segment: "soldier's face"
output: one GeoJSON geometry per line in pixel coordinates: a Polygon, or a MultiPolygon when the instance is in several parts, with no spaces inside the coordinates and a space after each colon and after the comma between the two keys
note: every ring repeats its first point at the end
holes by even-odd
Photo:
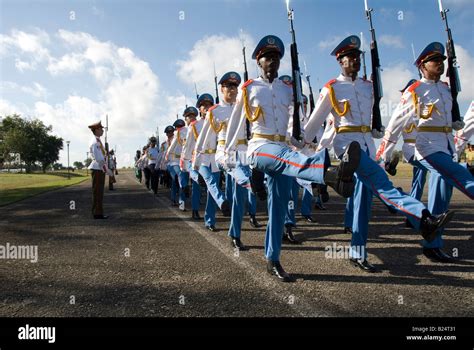
{"type": "Polygon", "coordinates": [[[101,128],[96,129],[94,130],[94,134],[98,137],[100,137],[104,134],[104,130],[101,128]]]}
{"type": "Polygon", "coordinates": [[[360,53],[356,52],[349,54],[342,57],[339,61],[339,63],[343,71],[347,74],[351,74],[358,73],[361,67],[360,57],[360,53]]]}
{"type": "Polygon", "coordinates": [[[238,91],[238,85],[236,84],[223,84],[221,87],[221,91],[223,95],[224,100],[228,103],[234,103],[236,100],[237,95],[238,91]]]}
{"type": "Polygon", "coordinates": [[[438,77],[442,75],[444,71],[444,58],[442,57],[438,57],[426,62],[425,62],[421,65],[422,71],[423,71],[429,74],[427,75],[434,76],[438,76],[438,77]]]}
{"type": "Polygon", "coordinates": [[[210,107],[212,107],[212,103],[209,101],[203,101],[199,108],[201,115],[205,115],[210,107]]]}
{"type": "Polygon", "coordinates": [[[278,72],[280,65],[280,54],[276,51],[268,51],[261,55],[259,59],[258,60],[258,64],[259,66],[262,70],[266,78],[274,78],[278,76],[278,72]]]}
{"type": "Polygon", "coordinates": [[[173,137],[174,133],[175,132],[169,132],[167,133],[166,134],[168,138],[169,138],[173,137]]]}
{"type": "Polygon", "coordinates": [[[188,115],[185,118],[186,125],[188,125],[192,122],[195,121],[196,117],[192,114],[188,115]]]}

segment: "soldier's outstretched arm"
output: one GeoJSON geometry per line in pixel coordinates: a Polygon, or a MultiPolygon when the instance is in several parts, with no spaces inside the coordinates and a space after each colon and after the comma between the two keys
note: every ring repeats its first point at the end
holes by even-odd
{"type": "Polygon", "coordinates": [[[333,109],[330,100],[329,94],[329,90],[325,87],[321,90],[320,96],[316,104],[315,108],[311,114],[307,123],[305,126],[305,136],[304,138],[306,143],[311,143],[314,139],[319,129],[333,109]]]}
{"type": "Polygon", "coordinates": [[[407,91],[402,96],[401,100],[394,111],[387,127],[385,131],[385,135],[377,153],[376,159],[380,158],[384,161],[390,161],[391,157],[399,138],[402,133],[403,129],[412,124],[417,125],[414,101],[411,97],[411,93],[407,91]]]}

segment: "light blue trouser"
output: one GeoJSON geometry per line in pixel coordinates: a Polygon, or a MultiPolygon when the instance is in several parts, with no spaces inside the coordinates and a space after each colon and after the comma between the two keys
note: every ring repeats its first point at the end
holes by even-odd
{"type": "MultiPolygon", "coordinates": [[[[448,209],[452,194],[453,187],[455,187],[472,199],[474,199],[474,179],[466,167],[452,160],[451,156],[441,152],[437,152],[427,157],[420,161],[415,161],[413,163],[426,171],[430,171],[428,202],[428,208],[433,215],[437,215],[443,213],[448,209]]],[[[444,229],[439,230],[436,238],[431,242],[427,242],[426,240],[422,240],[423,247],[428,248],[442,248],[444,243],[442,236],[444,229]]]]}
{"type": "Polygon", "coordinates": [[[296,177],[313,182],[324,184],[324,170],[325,150],[315,153],[312,157],[308,157],[298,152],[293,151],[288,147],[277,144],[265,144],[258,148],[249,158],[250,167],[258,169],[266,174],[268,193],[268,207],[269,219],[266,230],[265,247],[265,255],[268,260],[275,261],[280,261],[281,242],[284,224],[290,193],[291,177],[296,177]]]}
{"type": "Polygon", "coordinates": [[[180,171],[179,166],[175,165],[168,165],[167,168],[170,174],[171,178],[171,200],[172,202],[176,202],[177,198],[176,197],[176,193],[177,191],[175,177],[177,175],[179,176],[180,171]]]}
{"type": "MultiPolygon", "coordinates": [[[[372,195],[376,196],[388,206],[393,208],[406,217],[412,224],[416,231],[419,231],[422,217],[422,213],[426,208],[421,202],[399,190],[393,186],[386,173],[366,152],[362,151],[360,163],[356,171],[356,178],[354,195],[349,200],[346,209],[348,211],[352,209],[353,214],[352,225],[347,227],[352,227],[353,232],[350,251],[351,257],[363,259],[367,257],[366,246],[368,231],[368,224],[371,212],[372,195]],[[360,247],[364,247],[363,251],[360,247]]],[[[346,218],[346,224],[351,220],[346,218]]]]}
{"type": "Polygon", "coordinates": [[[190,161],[187,162],[187,166],[192,182],[192,210],[194,211],[198,211],[200,206],[201,186],[200,188],[199,181],[199,174],[197,170],[192,169],[191,170],[192,166],[190,161]]]}
{"type": "Polygon", "coordinates": [[[248,189],[248,211],[249,215],[251,215],[255,216],[257,211],[257,200],[255,194],[250,190],[252,189],[248,189]]]}
{"type": "Polygon", "coordinates": [[[410,195],[411,196],[416,199],[421,201],[426,180],[427,170],[423,167],[418,166],[413,163],[413,159],[409,162],[413,165],[413,171],[412,186],[411,190],[410,195]]]}
{"type": "Polygon", "coordinates": [[[185,171],[180,171],[178,176],[179,182],[179,188],[180,186],[179,193],[179,201],[184,203],[186,201],[186,197],[184,192],[184,188],[188,185],[189,185],[189,172],[185,171]]]}
{"type": "Polygon", "coordinates": [[[287,210],[285,216],[285,225],[297,226],[296,225],[296,221],[295,214],[298,202],[299,196],[299,191],[300,187],[296,180],[296,178],[292,178],[289,191],[290,195],[289,197],[289,201],[287,206],[287,210]]]}
{"type": "Polygon", "coordinates": [[[248,192],[248,188],[239,185],[235,179],[231,178],[234,186],[233,190],[233,194],[231,216],[231,221],[228,233],[229,236],[235,238],[241,238],[241,230],[244,213],[245,202],[247,201],[246,197],[248,192]]]}
{"type": "Polygon", "coordinates": [[[257,203],[256,197],[251,190],[250,182],[251,170],[248,165],[241,165],[239,162],[233,170],[232,168],[231,176],[232,180],[237,182],[238,185],[247,189],[248,193],[247,200],[244,202],[248,203],[248,213],[251,215],[256,215],[257,203]]]}
{"type": "Polygon", "coordinates": [[[285,214],[287,210],[290,193],[288,189],[291,184],[292,178],[288,176],[280,174],[276,174],[272,175],[266,174],[268,193],[268,208],[269,218],[266,230],[265,244],[264,249],[266,258],[271,261],[279,261],[280,259],[281,246],[285,214]]]}
{"type": "Polygon", "coordinates": [[[207,185],[207,196],[206,211],[204,217],[205,225],[208,226],[215,225],[216,219],[215,221],[216,209],[217,205],[220,208],[222,204],[225,199],[222,193],[219,188],[219,183],[220,171],[212,172],[209,166],[200,165],[199,172],[203,178],[207,185]]]}
{"type": "Polygon", "coordinates": [[[304,216],[311,216],[312,214],[312,210],[313,196],[307,189],[303,189],[303,193],[301,207],[301,214],[304,216]]]}
{"type": "Polygon", "coordinates": [[[229,203],[232,203],[233,194],[233,190],[234,186],[232,176],[226,172],[224,172],[225,178],[225,198],[228,199],[229,203]]]}

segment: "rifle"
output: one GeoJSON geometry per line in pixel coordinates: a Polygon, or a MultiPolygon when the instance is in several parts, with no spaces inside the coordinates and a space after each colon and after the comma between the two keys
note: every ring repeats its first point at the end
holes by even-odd
{"type": "Polygon", "coordinates": [[[199,95],[197,91],[196,83],[194,83],[195,91],[196,95],[196,99],[199,99],[199,95]]]}
{"type": "Polygon", "coordinates": [[[105,136],[105,143],[106,157],[108,161],[109,153],[109,145],[107,141],[108,124],[108,115],[106,115],[106,119],[105,136]]]}
{"type": "MultiPolygon", "coordinates": [[[[243,42],[242,43],[242,47],[243,45],[242,51],[243,55],[244,71],[244,82],[248,81],[248,73],[246,59],[245,49],[246,49],[243,42]]],[[[246,134],[247,140],[250,140],[251,138],[251,131],[249,119],[245,118],[246,120],[246,134]]]]}
{"type": "Polygon", "coordinates": [[[306,62],[304,62],[305,69],[306,75],[306,79],[308,83],[309,89],[309,96],[310,110],[310,114],[312,113],[315,107],[315,104],[313,92],[310,80],[310,75],[307,74],[307,71],[306,62]]]}
{"type": "Polygon", "coordinates": [[[365,43],[363,39],[363,32],[360,33],[361,43],[361,49],[362,53],[361,54],[362,58],[363,70],[363,79],[365,80],[367,79],[367,75],[366,64],[365,56],[366,50],[365,52],[364,45],[365,43]]]}
{"type": "Polygon", "coordinates": [[[292,135],[295,139],[299,140],[301,135],[300,120],[300,109],[303,105],[302,91],[301,74],[299,66],[298,58],[298,54],[296,41],[294,28],[293,23],[294,13],[293,9],[290,9],[289,4],[290,0],[286,0],[287,7],[288,19],[290,23],[290,32],[292,35],[292,42],[290,46],[291,56],[292,69],[293,89],[294,109],[293,114],[293,126],[292,135]]]}
{"type": "Polygon", "coordinates": [[[216,104],[219,104],[219,98],[218,89],[217,76],[215,66],[215,62],[214,64],[214,78],[215,86],[216,98],[215,100],[216,104]]]}
{"type": "Polygon", "coordinates": [[[382,132],[382,123],[380,111],[380,101],[383,96],[383,92],[381,80],[380,75],[380,64],[378,50],[375,33],[375,30],[372,23],[372,16],[371,14],[373,10],[372,8],[368,8],[367,0],[364,0],[366,16],[368,20],[370,25],[371,37],[371,45],[370,43],[371,53],[372,79],[374,96],[374,101],[372,115],[372,128],[382,132]]]}
{"type": "Polygon", "coordinates": [[[443,6],[441,0],[438,0],[439,8],[442,20],[445,22],[445,26],[448,38],[446,44],[447,53],[448,59],[448,63],[447,76],[449,77],[451,94],[452,96],[452,122],[461,121],[461,117],[459,107],[457,100],[457,94],[461,91],[461,87],[459,78],[457,60],[455,51],[454,42],[452,36],[451,30],[448,25],[447,15],[448,9],[443,9],[443,6]]]}

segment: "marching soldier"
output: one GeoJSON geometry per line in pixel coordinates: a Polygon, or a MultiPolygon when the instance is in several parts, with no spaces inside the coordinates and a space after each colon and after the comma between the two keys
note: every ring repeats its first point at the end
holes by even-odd
{"type": "Polygon", "coordinates": [[[376,268],[368,262],[366,247],[372,199],[373,194],[388,206],[407,216],[415,228],[421,231],[423,237],[430,241],[434,239],[437,230],[445,225],[452,217],[452,212],[445,212],[438,216],[433,216],[422,203],[397,189],[389,180],[385,172],[375,161],[375,146],[373,138],[379,134],[371,132],[371,126],[373,99],[373,87],[371,82],[358,78],[358,73],[361,67],[360,60],[360,39],[354,35],[345,39],[330,53],[335,56],[341,68],[341,75],[327,83],[321,91],[319,99],[313,112],[306,126],[305,141],[312,141],[320,127],[330,113],[335,132],[333,135],[332,144],[337,155],[342,158],[349,145],[357,144],[360,162],[355,170],[356,182],[352,200],[354,215],[352,226],[352,238],[350,250],[350,263],[366,272],[375,272],[376,268]]]}
{"type": "MultiPolygon", "coordinates": [[[[181,119],[178,119],[172,124],[176,131],[176,135],[173,139],[165,155],[165,161],[168,162],[168,170],[170,174],[172,182],[175,182],[178,178],[179,192],[179,209],[185,211],[185,197],[184,187],[187,185],[185,181],[187,176],[183,176],[179,167],[179,163],[183,146],[185,142],[186,131],[185,121],[181,119]]],[[[176,192],[171,188],[171,198],[173,206],[178,206],[176,199],[176,192]]],[[[197,115],[197,110],[193,107],[189,107],[185,110],[184,115],[188,112],[193,113],[197,115]]]]}
{"type": "Polygon", "coordinates": [[[137,179],[141,184],[142,181],[142,170],[138,164],[138,162],[140,159],[142,155],[141,151],[139,150],[137,150],[136,153],[136,155],[134,159],[135,161],[135,175],[137,179]]]}
{"type": "MultiPolygon", "coordinates": [[[[200,220],[199,210],[201,193],[201,188],[199,184],[199,175],[198,171],[194,170],[191,165],[192,160],[195,156],[195,147],[197,139],[203,127],[205,112],[203,115],[200,110],[201,119],[196,120],[197,115],[190,113],[187,114],[185,118],[188,125],[185,145],[183,147],[180,162],[180,167],[181,171],[189,173],[192,181],[192,220],[200,220]]],[[[209,94],[201,94],[198,99],[196,105],[197,108],[205,110],[206,100],[211,106],[213,103],[213,97],[209,94]]]]}
{"type": "MultiPolygon", "coordinates": [[[[282,267],[280,261],[281,242],[283,234],[284,217],[289,199],[289,189],[291,177],[297,177],[313,182],[331,185],[339,193],[346,197],[351,196],[353,189],[353,174],[358,165],[360,154],[358,145],[354,143],[344,154],[344,160],[338,168],[330,168],[325,171],[324,162],[324,152],[320,152],[311,157],[293,151],[287,146],[288,130],[292,124],[290,109],[292,101],[292,90],[277,78],[280,61],[284,54],[284,46],[280,38],[269,34],[261,40],[252,54],[261,70],[261,77],[247,81],[242,87],[228,124],[225,148],[225,163],[227,167],[234,168],[237,161],[237,148],[241,135],[245,135],[246,120],[249,121],[252,137],[248,144],[247,157],[251,168],[255,168],[265,173],[268,187],[268,204],[269,220],[267,226],[265,244],[265,256],[267,260],[267,271],[281,281],[288,282],[293,279],[282,267]]],[[[304,143],[291,136],[290,143],[298,148],[304,147],[304,143]]]]}
{"type": "Polygon", "coordinates": [[[206,184],[208,189],[205,219],[205,227],[212,232],[217,231],[215,224],[215,217],[216,205],[220,208],[224,216],[230,216],[230,204],[222,192],[219,186],[220,174],[221,174],[216,162],[216,153],[219,148],[223,148],[224,144],[226,128],[226,122],[232,110],[233,105],[224,95],[224,99],[217,105],[212,106],[208,103],[201,105],[201,109],[206,110],[206,118],[201,132],[198,138],[195,148],[196,157],[193,165],[194,169],[198,169],[206,184]]]}
{"type": "Polygon", "coordinates": [[[167,137],[165,141],[161,143],[160,147],[160,151],[158,161],[160,172],[162,176],[161,180],[161,184],[166,187],[169,188],[172,186],[169,173],[167,169],[167,162],[165,159],[166,152],[170,145],[174,136],[174,132],[175,130],[173,126],[169,125],[163,130],[167,137]]]}
{"type": "MultiPolygon", "coordinates": [[[[216,151],[215,160],[217,166],[221,169],[226,170],[222,163],[226,136],[227,124],[235,104],[238,88],[241,82],[241,78],[238,73],[231,71],[223,75],[218,83],[221,85],[222,99],[218,105],[211,107],[208,111],[205,127],[207,131],[205,139],[201,141],[204,148],[200,145],[199,149],[215,147],[216,151]]],[[[250,184],[249,179],[249,170],[244,158],[243,162],[239,162],[240,168],[236,167],[233,171],[226,171],[226,186],[232,186],[232,199],[226,196],[226,200],[232,200],[231,210],[231,221],[228,233],[232,248],[239,250],[248,250],[241,241],[241,228],[246,199],[248,196],[250,184]]],[[[246,148],[247,139],[242,136],[238,144],[246,148]]]]}
{"type": "MultiPolygon", "coordinates": [[[[438,42],[432,42],[420,54],[415,63],[424,77],[408,87],[392,116],[383,141],[379,149],[381,159],[387,161],[390,157],[396,143],[402,131],[412,124],[417,126],[414,161],[416,165],[425,169],[430,172],[430,183],[428,204],[430,210],[433,214],[444,213],[448,208],[453,186],[457,188],[469,198],[474,200],[474,178],[463,166],[452,160],[455,150],[452,132],[453,127],[463,127],[458,122],[453,124],[451,115],[452,97],[449,86],[439,79],[444,71],[444,46],[438,42]]],[[[422,243],[423,247],[423,254],[431,260],[439,262],[453,262],[453,258],[442,251],[443,241],[442,236],[443,230],[439,230],[435,239],[430,241],[425,239],[422,243]]]]}
{"type": "Polygon", "coordinates": [[[90,144],[90,153],[92,160],[88,168],[91,170],[93,197],[92,213],[94,219],[106,219],[109,217],[103,214],[103,201],[105,181],[105,176],[106,174],[110,176],[114,174],[107,168],[106,159],[106,152],[101,140],[100,139],[104,132],[100,121],[99,122],[88,126],[94,136],[90,144]]]}
{"type": "Polygon", "coordinates": [[[159,151],[157,145],[156,146],[157,141],[156,137],[152,136],[149,140],[150,145],[147,151],[148,163],[147,167],[149,170],[151,186],[151,189],[155,196],[157,195],[158,183],[158,169],[157,164],[159,151]]]}

